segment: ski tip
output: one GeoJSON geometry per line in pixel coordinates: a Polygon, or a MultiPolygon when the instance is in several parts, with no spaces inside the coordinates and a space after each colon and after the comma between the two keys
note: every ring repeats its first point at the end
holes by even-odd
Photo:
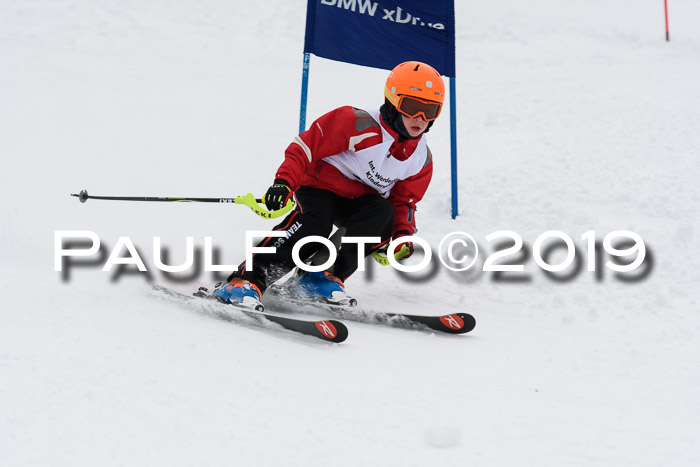
{"type": "Polygon", "coordinates": [[[434,328],[450,334],[462,334],[470,332],[475,328],[476,322],[475,318],[471,315],[466,313],[455,313],[451,314],[445,315],[439,317],[440,324],[439,328],[432,327],[434,328]]]}
{"type": "Polygon", "coordinates": [[[334,320],[327,320],[323,321],[319,321],[315,322],[316,327],[318,330],[318,337],[330,342],[339,343],[344,342],[347,338],[349,334],[348,328],[341,322],[334,320]]]}
{"type": "Polygon", "coordinates": [[[456,334],[460,334],[467,333],[471,331],[475,328],[476,322],[475,318],[471,315],[466,313],[457,313],[452,315],[448,315],[445,317],[441,317],[441,321],[447,326],[448,331],[456,334]],[[448,317],[453,317],[458,316],[461,320],[461,327],[458,329],[454,329],[445,321],[453,321],[448,317]]]}
{"type": "Polygon", "coordinates": [[[459,314],[462,319],[464,323],[464,333],[470,332],[474,329],[476,325],[476,321],[474,316],[466,313],[459,313],[459,314]]]}

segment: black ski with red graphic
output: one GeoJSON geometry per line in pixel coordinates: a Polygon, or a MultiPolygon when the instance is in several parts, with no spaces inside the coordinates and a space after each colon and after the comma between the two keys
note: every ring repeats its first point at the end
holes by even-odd
{"type": "Polygon", "coordinates": [[[349,308],[327,304],[321,304],[328,306],[333,312],[335,316],[344,319],[367,323],[373,323],[408,329],[419,329],[426,327],[434,331],[452,334],[462,334],[470,332],[475,328],[476,322],[475,317],[467,313],[454,313],[437,316],[396,313],[390,313],[371,311],[358,308],[349,308]]]}
{"type": "Polygon", "coordinates": [[[190,303],[201,303],[208,308],[208,312],[222,318],[229,315],[228,311],[235,311],[252,319],[245,321],[263,325],[268,322],[275,323],[283,328],[331,342],[338,343],[345,341],[349,333],[347,328],[342,322],[335,320],[307,320],[277,315],[229,304],[225,304],[215,299],[200,298],[175,291],[159,285],[151,284],[152,289],[167,296],[190,303]]]}
{"type": "Polygon", "coordinates": [[[285,328],[290,330],[309,335],[328,341],[338,343],[345,341],[349,333],[347,327],[341,322],[334,320],[318,320],[314,321],[292,318],[285,316],[276,315],[265,312],[253,312],[263,316],[267,320],[276,323],[285,328]]]}
{"type": "Polygon", "coordinates": [[[303,306],[309,306],[316,310],[321,309],[329,311],[335,316],[343,319],[372,324],[381,324],[400,328],[415,329],[428,328],[432,330],[452,334],[462,334],[470,332],[475,328],[476,320],[470,313],[453,313],[436,316],[385,312],[368,310],[358,305],[356,300],[345,304],[341,304],[303,299],[292,296],[279,286],[274,286],[269,288],[264,300],[273,308],[280,304],[284,304],[284,306],[297,305],[296,311],[303,311],[303,306]]]}
{"type": "Polygon", "coordinates": [[[430,316],[406,314],[398,314],[398,316],[403,316],[411,321],[425,325],[434,330],[452,334],[461,334],[469,332],[475,328],[476,323],[475,319],[472,315],[465,313],[454,313],[440,316],[430,316]]]}

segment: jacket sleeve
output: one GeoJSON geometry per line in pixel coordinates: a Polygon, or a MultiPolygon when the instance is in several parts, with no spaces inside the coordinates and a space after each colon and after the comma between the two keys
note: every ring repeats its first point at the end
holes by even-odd
{"type": "Polygon", "coordinates": [[[404,235],[413,235],[418,231],[415,217],[416,205],[423,197],[431,181],[433,169],[432,156],[428,148],[428,156],[425,164],[419,173],[411,177],[397,182],[391,190],[388,200],[393,205],[395,213],[393,231],[393,238],[404,235]]]}
{"type": "Polygon", "coordinates": [[[287,181],[293,190],[298,189],[305,174],[314,171],[315,167],[319,165],[323,158],[340,153],[349,149],[356,150],[363,149],[381,141],[381,133],[378,126],[368,113],[346,105],[324,115],[312,123],[309,129],[297,136],[285,151],[285,159],[276,172],[275,178],[287,181]],[[372,122],[365,121],[368,117],[372,122]]]}

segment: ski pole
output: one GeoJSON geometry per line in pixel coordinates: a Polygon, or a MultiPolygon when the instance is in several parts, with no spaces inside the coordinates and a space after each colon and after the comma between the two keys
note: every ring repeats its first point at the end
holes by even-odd
{"type": "Polygon", "coordinates": [[[295,203],[290,199],[284,207],[279,210],[273,211],[269,211],[259,204],[264,202],[264,198],[257,198],[251,193],[241,196],[230,198],[170,197],[148,197],[116,196],[103,196],[89,195],[87,190],[83,190],[78,194],[71,194],[71,196],[78,197],[81,203],[85,203],[89,199],[106,200],[129,201],[164,202],[204,202],[230,204],[239,204],[247,206],[260,217],[268,219],[276,218],[285,215],[294,208],[295,203]]]}

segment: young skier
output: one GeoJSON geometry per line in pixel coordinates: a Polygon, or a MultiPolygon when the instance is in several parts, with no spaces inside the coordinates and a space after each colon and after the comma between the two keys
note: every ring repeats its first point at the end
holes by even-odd
{"type": "MultiPolygon", "coordinates": [[[[430,182],[432,174],[432,158],[424,136],[440,113],[445,91],[443,80],[437,71],[425,63],[411,61],[400,64],[391,71],[384,90],[385,102],[377,111],[366,111],[347,106],[335,109],[313,122],[309,129],[296,137],[286,150],[284,161],[277,171],[273,183],[264,196],[266,207],[271,210],[278,210],[294,197],[297,203],[295,209],[273,230],[286,232],[284,237],[268,237],[257,246],[275,246],[277,252],[254,255],[252,270],[248,269],[245,262],[212,292],[223,302],[254,306],[259,305],[266,288],[295,268],[291,250],[299,240],[314,235],[329,237],[335,224],[344,237],[380,237],[378,244],[364,246],[363,257],[385,246],[390,240],[417,232],[414,213],[430,182]]],[[[358,243],[343,243],[337,252],[336,261],[329,270],[318,272],[302,272],[296,277],[290,290],[308,296],[312,299],[340,303],[347,299],[344,282],[358,267],[358,243]]],[[[323,246],[314,242],[300,247],[299,256],[305,262],[323,246]]],[[[405,243],[397,251],[397,259],[409,257],[413,251],[412,243],[405,243]]]]}

